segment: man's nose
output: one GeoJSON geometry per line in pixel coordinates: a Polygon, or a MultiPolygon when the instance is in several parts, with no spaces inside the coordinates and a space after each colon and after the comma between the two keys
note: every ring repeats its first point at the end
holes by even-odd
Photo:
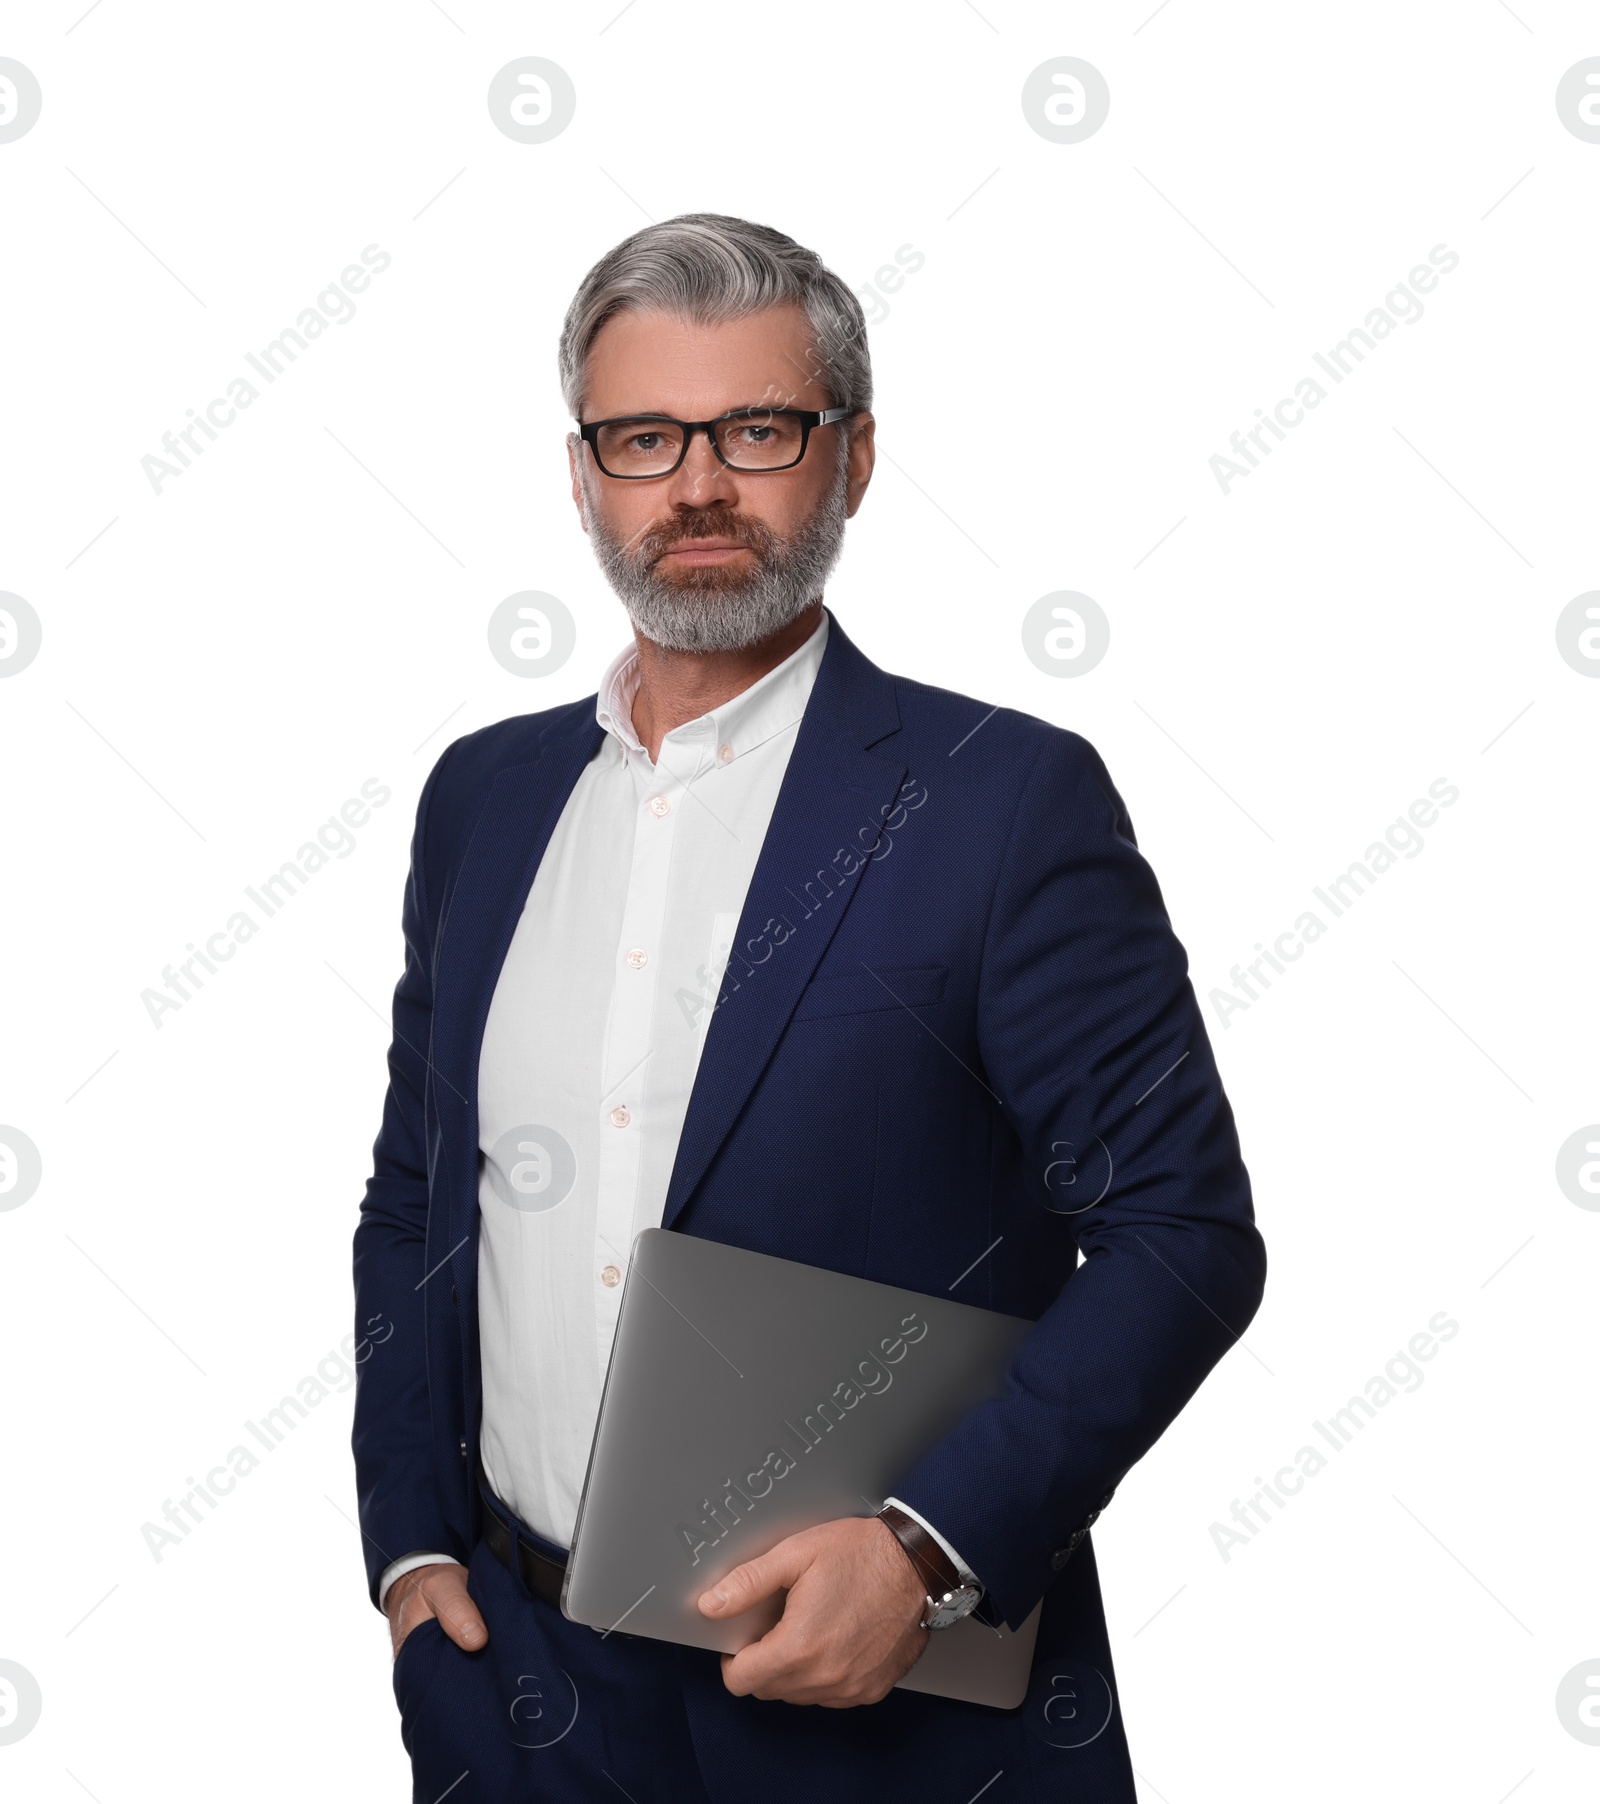
{"type": "Polygon", "coordinates": [[[698,508],[717,503],[731,504],[736,501],[738,492],[736,480],[717,455],[705,431],[693,434],[682,463],[669,479],[668,501],[675,506],[698,508]]]}

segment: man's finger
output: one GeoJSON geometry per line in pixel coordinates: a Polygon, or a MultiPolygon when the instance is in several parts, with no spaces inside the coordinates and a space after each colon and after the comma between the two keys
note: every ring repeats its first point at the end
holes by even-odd
{"type": "Polygon", "coordinates": [[[475,1651],[487,1642],[488,1632],[480,1612],[470,1596],[460,1567],[440,1568],[440,1575],[424,1582],[423,1595],[450,1639],[465,1651],[475,1651]]]}
{"type": "MultiPolygon", "coordinates": [[[[805,1666],[810,1649],[803,1639],[781,1621],[763,1637],[736,1653],[720,1656],[725,1687],[736,1697],[764,1693],[769,1696],[789,1696],[793,1679],[805,1666]]],[[[790,1698],[797,1702],[810,1700],[790,1698]]]]}
{"type": "Polygon", "coordinates": [[[701,1612],[709,1616],[724,1617],[739,1614],[780,1589],[793,1585],[808,1563],[808,1558],[797,1537],[789,1537],[767,1553],[734,1569],[701,1595],[698,1601],[701,1612]]]}

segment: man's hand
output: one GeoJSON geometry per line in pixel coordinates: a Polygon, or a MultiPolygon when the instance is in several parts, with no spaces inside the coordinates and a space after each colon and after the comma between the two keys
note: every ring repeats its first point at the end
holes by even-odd
{"type": "Polygon", "coordinates": [[[764,1555],[734,1569],[697,1600],[702,1613],[717,1620],[734,1617],[781,1589],[787,1589],[782,1618],[764,1637],[735,1654],[721,1656],[725,1686],[736,1695],[842,1708],[880,1701],[920,1657],[930,1633],[920,1626],[928,1594],[914,1566],[890,1529],[874,1518],[849,1518],[830,1522],[787,1538],[764,1555]]]}
{"type": "Polygon", "coordinates": [[[384,1609],[390,1625],[392,1650],[396,1657],[410,1631],[431,1617],[437,1617],[449,1638],[465,1651],[472,1652],[484,1647],[489,1636],[480,1612],[467,1591],[467,1568],[457,1563],[435,1563],[416,1568],[395,1580],[385,1596],[384,1609]]]}

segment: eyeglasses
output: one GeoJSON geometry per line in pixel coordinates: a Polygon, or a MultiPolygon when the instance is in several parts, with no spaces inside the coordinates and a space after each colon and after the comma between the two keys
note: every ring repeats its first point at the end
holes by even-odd
{"type": "Polygon", "coordinates": [[[627,416],[578,424],[581,438],[590,445],[600,471],[616,479],[637,480],[663,477],[676,471],[684,460],[694,434],[703,430],[722,465],[739,472],[768,473],[794,467],[803,459],[812,430],[847,419],[856,409],[840,407],[820,411],[756,408],[736,410],[707,421],[683,421],[660,415],[627,416]]]}

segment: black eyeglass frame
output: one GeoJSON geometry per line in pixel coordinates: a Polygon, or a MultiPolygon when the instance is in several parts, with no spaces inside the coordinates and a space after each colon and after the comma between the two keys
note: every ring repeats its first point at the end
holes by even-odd
{"type": "Polygon", "coordinates": [[[753,407],[733,410],[709,420],[685,421],[667,415],[647,414],[619,416],[588,422],[576,421],[580,437],[589,445],[596,467],[612,480],[659,480],[675,473],[685,460],[695,433],[704,431],[717,458],[725,467],[742,474],[771,474],[796,467],[804,458],[812,430],[839,422],[861,411],[857,408],[837,407],[819,411],[782,408],[753,407]],[[596,439],[601,427],[634,423],[672,425],[682,429],[684,436],[677,459],[670,468],[646,474],[618,473],[607,468],[601,460],[596,439]],[[799,454],[787,464],[759,467],[741,466],[730,461],[723,452],[712,429],[732,421],[780,417],[796,421],[802,430],[799,454]]]}

